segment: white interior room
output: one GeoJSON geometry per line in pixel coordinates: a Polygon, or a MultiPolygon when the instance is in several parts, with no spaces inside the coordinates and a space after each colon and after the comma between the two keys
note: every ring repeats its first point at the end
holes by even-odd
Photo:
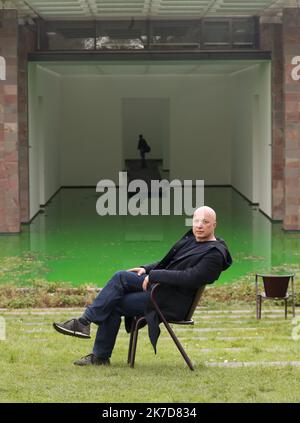
{"type": "Polygon", "coordinates": [[[30,217],[33,217],[61,186],[95,186],[100,179],[111,179],[118,182],[118,172],[124,169],[126,159],[139,159],[139,153],[137,149],[138,135],[142,133],[152,149],[147,158],[162,160],[162,169],[169,170],[169,179],[179,179],[204,180],[206,185],[231,185],[252,202],[259,203],[260,208],[266,215],[271,216],[271,65],[269,61],[237,60],[201,61],[107,62],[29,62],[29,128],[30,160],[30,217]]]}

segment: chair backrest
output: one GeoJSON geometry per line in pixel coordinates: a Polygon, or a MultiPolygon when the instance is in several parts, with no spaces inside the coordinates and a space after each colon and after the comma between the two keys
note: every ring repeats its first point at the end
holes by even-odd
{"type": "Polygon", "coordinates": [[[265,293],[267,297],[273,297],[282,298],[286,296],[290,279],[292,275],[284,275],[280,276],[270,275],[261,275],[263,280],[264,287],[265,293]]]}
{"type": "Polygon", "coordinates": [[[194,299],[188,312],[185,318],[186,322],[187,321],[191,320],[192,317],[196,308],[203,293],[205,289],[206,285],[202,285],[197,291],[195,295],[194,299]]]}

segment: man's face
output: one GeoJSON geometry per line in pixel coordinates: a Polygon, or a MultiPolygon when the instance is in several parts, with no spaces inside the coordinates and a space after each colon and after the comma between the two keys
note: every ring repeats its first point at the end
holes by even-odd
{"type": "Polygon", "coordinates": [[[211,214],[206,211],[199,211],[194,213],[193,220],[193,233],[195,237],[198,242],[203,242],[205,241],[214,239],[214,230],[216,226],[216,224],[215,217],[211,214]]]}

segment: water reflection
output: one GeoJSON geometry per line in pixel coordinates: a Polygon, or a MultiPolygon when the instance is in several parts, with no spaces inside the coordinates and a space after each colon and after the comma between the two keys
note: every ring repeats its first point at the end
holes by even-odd
{"type": "MultiPolygon", "coordinates": [[[[59,192],[45,209],[45,213],[40,213],[31,224],[22,226],[23,233],[16,235],[0,235],[0,259],[1,263],[0,282],[22,280],[26,283],[30,278],[39,277],[51,281],[62,281],[74,284],[95,284],[100,286],[117,270],[156,261],[164,255],[170,247],[188,228],[184,226],[186,216],[109,216],[101,217],[97,215],[95,205],[99,195],[92,189],[64,189],[59,192]]],[[[300,232],[283,232],[281,223],[273,223],[231,188],[205,188],[205,203],[216,209],[218,222],[217,235],[225,239],[233,256],[234,265],[220,277],[221,283],[234,281],[242,276],[257,272],[270,272],[272,268],[279,271],[284,267],[294,268],[300,265],[300,232]]]]}

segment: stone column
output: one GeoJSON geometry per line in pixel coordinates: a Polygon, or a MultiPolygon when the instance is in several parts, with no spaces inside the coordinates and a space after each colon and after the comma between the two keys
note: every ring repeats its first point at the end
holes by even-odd
{"type": "Polygon", "coordinates": [[[29,222],[29,167],[28,122],[28,61],[27,59],[28,53],[35,50],[35,45],[36,35],[34,30],[24,26],[19,26],[18,67],[18,106],[19,140],[19,171],[21,222],[29,222]]]}
{"type": "Polygon", "coordinates": [[[6,66],[6,80],[0,80],[0,233],[15,233],[20,232],[20,214],[19,191],[19,167],[18,144],[18,102],[17,71],[18,67],[17,60],[17,47],[18,33],[17,12],[14,10],[6,10],[0,10],[0,52],[2,67],[6,66]]]}
{"type": "Polygon", "coordinates": [[[285,188],[284,173],[285,163],[284,140],[284,116],[283,75],[283,63],[282,40],[282,24],[278,23],[264,23],[260,25],[260,48],[264,50],[268,50],[272,52],[272,219],[277,220],[283,220],[285,209],[285,188]]]}
{"type": "Polygon", "coordinates": [[[284,95],[285,117],[285,206],[284,229],[289,230],[300,230],[300,80],[294,80],[292,76],[292,71],[295,66],[292,62],[293,57],[300,56],[300,8],[289,8],[284,10],[283,15],[283,45],[284,67],[284,95]]]}

